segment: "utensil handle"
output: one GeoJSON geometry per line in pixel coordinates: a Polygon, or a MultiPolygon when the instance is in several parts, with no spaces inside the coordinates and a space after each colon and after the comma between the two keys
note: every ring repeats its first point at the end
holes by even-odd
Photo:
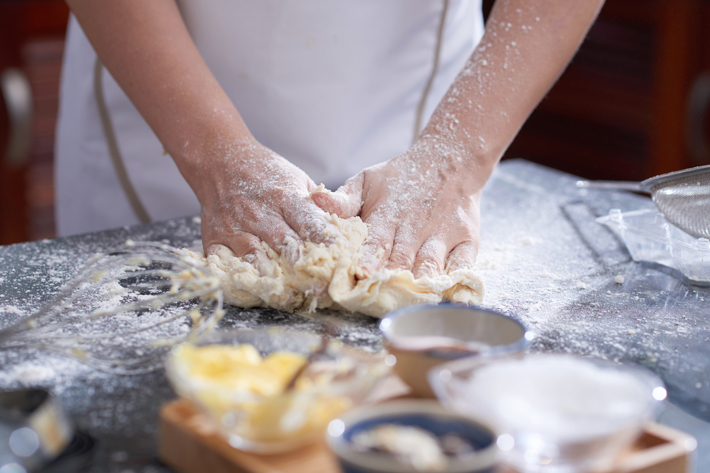
{"type": "Polygon", "coordinates": [[[645,193],[640,186],[640,182],[626,181],[591,181],[581,180],[576,182],[577,188],[592,188],[608,190],[623,190],[641,193],[645,193]]]}

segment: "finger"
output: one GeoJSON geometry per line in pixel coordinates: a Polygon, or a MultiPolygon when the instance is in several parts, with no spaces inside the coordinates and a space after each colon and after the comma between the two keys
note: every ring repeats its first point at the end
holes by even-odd
{"type": "Polygon", "coordinates": [[[240,258],[244,261],[253,265],[259,272],[263,276],[271,273],[273,264],[261,244],[261,240],[253,234],[242,232],[239,232],[229,235],[223,238],[208,244],[206,251],[207,256],[214,255],[221,256],[225,256],[225,249],[232,251],[228,256],[235,256],[240,258]]]}
{"type": "Polygon", "coordinates": [[[300,256],[302,247],[302,243],[301,239],[291,226],[280,217],[275,215],[273,218],[263,218],[255,225],[254,232],[276,252],[281,256],[293,267],[300,256]]]}
{"type": "Polygon", "coordinates": [[[350,218],[359,215],[362,205],[362,190],[364,178],[364,174],[361,173],[349,180],[335,192],[331,192],[326,189],[318,189],[310,195],[311,198],[316,205],[327,213],[332,213],[342,218],[350,218]]]}
{"type": "Polygon", "coordinates": [[[318,244],[323,243],[327,245],[333,244],[337,238],[345,238],[336,225],[331,221],[331,217],[324,211],[317,206],[312,200],[299,197],[290,201],[290,204],[284,213],[283,217],[286,223],[304,240],[310,241],[318,244]]]}
{"type": "Polygon", "coordinates": [[[373,274],[380,270],[388,260],[393,246],[395,234],[395,227],[391,225],[379,225],[371,223],[368,227],[368,235],[362,247],[358,264],[358,272],[357,277],[361,279],[373,274]]]}
{"type": "Polygon", "coordinates": [[[433,277],[439,275],[443,271],[447,252],[447,246],[443,241],[437,238],[431,237],[422,245],[418,252],[412,268],[415,279],[423,277],[433,277]]]}
{"type": "Polygon", "coordinates": [[[391,253],[385,267],[392,270],[400,269],[407,270],[411,270],[418,250],[421,246],[421,242],[403,227],[399,227],[396,233],[391,253]]]}
{"type": "Polygon", "coordinates": [[[477,256],[479,248],[479,245],[477,241],[468,241],[459,244],[450,252],[446,262],[445,270],[448,272],[454,271],[460,269],[473,269],[477,256]]]}

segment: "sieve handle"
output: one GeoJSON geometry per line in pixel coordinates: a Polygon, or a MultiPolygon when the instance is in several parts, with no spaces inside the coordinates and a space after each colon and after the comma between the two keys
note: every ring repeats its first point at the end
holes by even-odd
{"type": "Polygon", "coordinates": [[[608,190],[622,190],[641,193],[645,193],[640,186],[640,182],[624,181],[593,181],[581,180],[576,183],[578,188],[592,188],[608,190]]]}

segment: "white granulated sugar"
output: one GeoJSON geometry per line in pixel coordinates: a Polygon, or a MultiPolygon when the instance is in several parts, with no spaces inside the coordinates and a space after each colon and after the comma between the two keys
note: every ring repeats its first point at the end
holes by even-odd
{"type": "Polygon", "coordinates": [[[479,409],[487,410],[507,429],[514,432],[530,431],[567,440],[588,438],[610,433],[631,420],[639,420],[653,400],[649,389],[633,375],[611,368],[598,366],[583,359],[564,356],[536,355],[520,360],[505,361],[480,368],[465,387],[470,400],[479,403],[479,409]]]}

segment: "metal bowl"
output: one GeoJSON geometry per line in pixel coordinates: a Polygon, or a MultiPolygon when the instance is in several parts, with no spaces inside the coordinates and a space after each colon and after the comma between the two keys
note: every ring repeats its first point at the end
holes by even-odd
{"type": "Polygon", "coordinates": [[[445,362],[465,357],[521,354],[529,345],[534,338],[534,334],[520,322],[509,316],[491,310],[454,304],[412,306],[389,314],[380,322],[380,329],[385,339],[385,348],[398,359],[393,368],[398,375],[412,390],[412,394],[418,397],[433,398],[433,393],[427,379],[427,374],[429,370],[445,362]]]}

